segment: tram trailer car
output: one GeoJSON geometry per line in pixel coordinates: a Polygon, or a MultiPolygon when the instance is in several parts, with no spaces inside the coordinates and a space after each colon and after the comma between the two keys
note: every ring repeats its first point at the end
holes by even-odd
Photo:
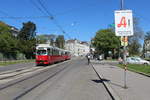
{"type": "Polygon", "coordinates": [[[65,52],[64,56],[65,60],[70,60],[71,59],[71,55],[69,51],[67,50],[63,51],[65,52]]]}
{"type": "Polygon", "coordinates": [[[56,47],[45,45],[40,45],[36,47],[36,65],[40,65],[41,64],[45,65],[52,64],[54,63],[63,61],[71,59],[70,52],[66,50],[61,49],[56,47]]]}

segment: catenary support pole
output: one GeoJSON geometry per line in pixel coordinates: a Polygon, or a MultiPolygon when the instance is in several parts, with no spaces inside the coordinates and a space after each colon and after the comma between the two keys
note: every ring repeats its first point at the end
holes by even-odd
{"type": "MultiPolygon", "coordinates": [[[[125,44],[126,40],[125,39],[126,37],[124,35],[123,39],[124,37],[124,54],[123,58],[124,62],[124,87],[126,90],[127,86],[126,82],[127,80],[127,75],[126,72],[127,74],[127,70],[126,57],[126,52],[127,54],[126,49],[126,45],[125,44]]],[[[121,0],[121,10],[125,9],[124,8],[124,0],[121,0]]]]}
{"type": "Polygon", "coordinates": [[[127,75],[126,72],[127,74],[127,69],[126,56],[126,47],[125,42],[126,40],[125,39],[126,37],[124,35],[124,87],[126,90],[127,86],[126,82],[127,80],[127,75]]]}

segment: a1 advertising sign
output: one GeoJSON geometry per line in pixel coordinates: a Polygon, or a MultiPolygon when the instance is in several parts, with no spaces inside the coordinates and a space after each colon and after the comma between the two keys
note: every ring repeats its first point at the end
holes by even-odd
{"type": "Polygon", "coordinates": [[[133,21],[132,10],[119,10],[115,11],[115,30],[116,36],[132,36],[133,34],[133,21]]]}

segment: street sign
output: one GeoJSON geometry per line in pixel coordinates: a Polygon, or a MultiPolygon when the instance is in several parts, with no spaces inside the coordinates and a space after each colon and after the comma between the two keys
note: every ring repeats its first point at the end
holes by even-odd
{"type": "Polygon", "coordinates": [[[128,37],[127,36],[123,37],[122,35],[121,40],[121,46],[127,46],[128,44],[128,37]]]}
{"type": "Polygon", "coordinates": [[[132,36],[133,34],[133,21],[132,10],[116,10],[115,13],[115,30],[116,36],[132,36]]]}

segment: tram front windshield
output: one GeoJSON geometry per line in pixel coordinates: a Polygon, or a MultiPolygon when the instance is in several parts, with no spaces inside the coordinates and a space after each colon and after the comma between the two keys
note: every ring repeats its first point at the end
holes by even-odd
{"type": "Polygon", "coordinates": [[[37,50],[37,55],[47,55],[47,54],[46,50],[37,50]]]}

